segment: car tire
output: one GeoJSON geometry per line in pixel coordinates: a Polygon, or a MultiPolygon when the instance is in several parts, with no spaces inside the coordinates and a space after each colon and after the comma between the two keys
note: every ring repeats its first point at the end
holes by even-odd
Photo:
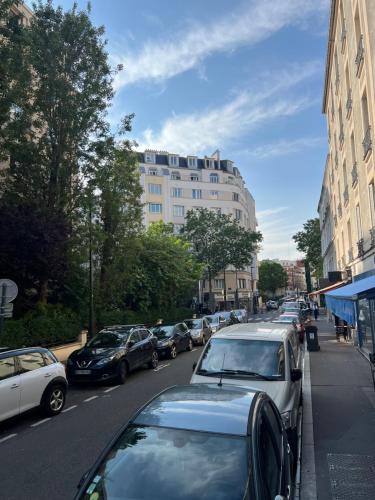
{"type": "Polygon", "coordinates": [[[66,398],[66,388],[61,384],[53,384],[47,388],[44,394],[42,399],[41,406],[43,413],[48,416],[54,416],[61,412],[65,404],[66,398]]]}
{"type": "Polygon", "coordinates": [[[118,370],[118,374],[117,379],[118,383],[122,385],[125,384],[127,378],[128,368],[126,362],[123,360],[122,360],[119,365],[118,370]]]}
{"type": "Polygon", "coordinates": [[[187,351],[192,351],[193,349],[193,342],[191,338],[190,338],[188,342],[187,351]]]}
{"type": "Polygon", "coordinates": [[[148,367],[151,369],[156,369],[158,366],[159,360],[158,353],[155,351],[153,351],[151,358],[151,359],[148,364],[148,367]]]}
{"type": "Polygon", "coordinates": [[[176,345],[172,345],[170,348],[170,352],[169,353],[170,359],[175,359],[177,356],[177,350],[176,345]]]}

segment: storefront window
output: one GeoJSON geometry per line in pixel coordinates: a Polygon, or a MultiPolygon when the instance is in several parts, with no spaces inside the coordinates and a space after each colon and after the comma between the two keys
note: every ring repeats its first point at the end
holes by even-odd
{"type": "Polygon", "coordinates": [[[359,299],[358,302],[358,327],[360,336],[359,339],[361,347],[366,349],[371,352],[373,348],[372,340],[371,321],[370,307],[370,303],[368,299],[359,299]]]}

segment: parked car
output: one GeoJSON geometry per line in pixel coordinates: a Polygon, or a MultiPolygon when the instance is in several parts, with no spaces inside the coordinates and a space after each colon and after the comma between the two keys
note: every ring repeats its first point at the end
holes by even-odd
{"type": "Polygon", "coordinates": [[[223,326],[228,326],[239,323],[240,321],[234,313],[233,311],[220,311],[220,316],[224,317],[225,323],[223,323],[223,326]]]}
{"type": "Polygon", "coordinates": [[[92,468],[81,480],[76,500],[102,499],[111,500],[123,499],[224,500],[273,500],[277,498],[290,499],[294,497],[291,467],[292,457],[279,413],[273,402],[265,393],[234,386],[219,386],[215,384],[198,384],[187,386],[176,386],[166,390],[147,403],[117,434],[100,456],[92,468]]]}
{"type": "Polygon", "coordinates": [[[195,318],[193,319],[188,319],[184,320],[184,322],[190,330],[191,337],[194,344],[205,345],[207,341],[208,341],[212,334],[211,326],[206,318],[195,318]]]}
{"type": "Polygon", "coordinates": [[[297,419],[301,394],[301,381],[302,375],[300,346],[293,327],[270,323],[249,323],[228,327],[210,339],[202,353],[191,378],[191,383],[207,383],[212,382],[247,386],[264,391],[273,399],[281,414],[295,457],[297,444],[297,419]]]}
{"type": "Polygon", "coordinates": [[[277,310],[279,306],[278,305],[277,301],[272,300],[268,300],[266,303],[266,306],[267,310],[277,310]]]}
{"type": "Polygon", "coordinates": [[[72,383],[86,381],[97,382],[111,380],[116,380],[119,384],[124,384],[129,373],[136,368],[148,364],[149,368],[155,369],[158,365],[158,354],[156,348],[157,341],[150,331],[145,328],[132,325],[117,325],[117,327],[110,327],[101,331],[95,336],[82,348],[73,352],[69,357],[67,363],[67,372],[68,380],[72,383]]]}
{"type": "Polygon", "coordinates": [[[212,314],[214,315],[209,315],[205,316],[210,325],[212,333],[213,334],[220,330],[222,327],[226,326],[226,322],[224,318],[224,317],[219,314],[212,314]]]}
{"type": "Polygon", "coordinates": [[[0,421],[10,418],[33,408],[40,406],[45,414],[51,416],[57,415],[63,408],[68,384],[66,379],[64,366],[60,363],[52,352],[43,348],[24,348],[0,352],[0,421]]]}
{"type": "Polygon", "coordinates": [[[248,321],[248,313],[246,309],[235,309],[232,311],[233,313],[241,323],[247,323],[248,321]]]}
{"type": "Polygon", "coordinates": [[[286,312],[277,318],[272,321],[273,323],[286,324],[293,324],[295,327],[299,337],[299,339],[302,343],[304,339],[305,327],[304,322],[301,314],[296,313],[292,312],[293,313],[286,312]]]}
{"type": "Polygon", "coordinates": [[[151,330],[153,334],[157,339],[157,349],[159,356],[167,356],[172,359],[176,358],[178,353],[185,350],[191,351],[193,348],[193,341],[189,329],[185,323],[181,322],[176,324],[164,324],[155,326],[151,330]]]}

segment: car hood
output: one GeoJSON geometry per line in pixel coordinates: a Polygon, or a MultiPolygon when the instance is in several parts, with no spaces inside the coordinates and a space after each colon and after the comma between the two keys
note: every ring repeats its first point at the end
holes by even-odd
{"type": "MultiPolygon", "coordinates": [[[[273,400],[281,413],[291,410],[293,407],[293,401],[291,397],[290,385],[290,381],[268,381],[253,379],[243,379],[245,378],[237,379],[233,377],[229,378],[222,378],[222,384],[235,385],[266,392],[273,400]]],[[[220,379],[216,377],[210,377],[193,374],[190,383],[219,383],[220,379]]]]}
{"type": "Polygon", "coordinates": [[[97,348],[85,347],[81,349],[72,353],[71,358],[78,360],[100,358],[109,357],[117,353],[117,349],[113,348],[97,348]]]}

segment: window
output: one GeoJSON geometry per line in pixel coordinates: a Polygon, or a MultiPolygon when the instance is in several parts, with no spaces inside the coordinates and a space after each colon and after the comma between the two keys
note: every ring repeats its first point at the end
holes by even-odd
{"type": "Polygon", "coordinates": [[[154,184],[150,183],[152,184],[148,184],[148,190],[150,194],[152,194],[161,195],[162,189],[162,185],[160,184],[154,184]]]}
{"type": "Polygon", "coordinates": [[[158,172],[156,168],[149,168],[149,172],[148,172],[150,176],[157,176],[158,174],[158,172]]]}
{"type": "Polygon", "coordinates": [[[213,183],[219,183],[219,175],[215,173],[211,173],[210,176],[210,182],[213,183]]]}
{"type": "Polygon", "coordinates": [[[197,168],[197,158],[193,157],[188,157],[188,167],[191,168],[197,168]]]}
{"type": "Polygon", "coordinates": [[[171,179],[174,180],[181,180],[181,177],[179,172],[173,171],[171,173],[171,179]]]}
{"type": "Polygon", "coordinates": [[[356,216],[357,232],[358,240],[360,240],[361,239],[363,235],[362,231],[361,216],[360,208],[359,203],[356,207],[356,216]]]}
{"type": "Polygon", "coordinates": [[[375,197],[374,186],[374,182],[371,182],[368,187],[369,197],[370,210],[371,220],[371,224],[373,228],[375,225],[375,197]]]}
{"type": "Polygon", "coordinates": [[[232,194],[232,200],[238,202],[239,200],[239,194],[234,192],[232,194]]]}
{"type": "Polygon", "coordinates": [[[214,279],[214,288],[223,289],[224,289],[224,279],[214,279]]]}
{"type": "Polygon", "coordinates": [[[246,287],[246,279],[239,278],[238,281],[238,287],[241,289],[245,289],[246,287]]]}
{"type": "Polygon", "coordinates": [[[184,225],[185,224],[174,224],[174,234],[179,234],[183,231],[184,225]]]}
{"type": "Polygon", "coordinates": [[[10,358],[0,359],[0,381],[11,377],[15,374],[15,359],[12,357],[8,357],[10,358]]]}
{"type": "Polygon", "coordinates": [[[288,348],[290,364],[290,368],[292,369],[296,368],[295,358],[294,355],[292,346],[288,340],[288,348]]]}
{"type": "Polygon", "coordinates": [[[193,173],[190,176],[190,180],[193,181],[199,181],[199,176],[197,174],[193,173]]]}
{"type": "Polygon", "coordinates": [[[171,191],[172,197],[177,198],[181,198],[182,196],[182,188],[173,187],[171,191]]]}
{"type": "Polygon", "coordinates": [[[178,167],[179,165],[179,157],[176,155],[170,155],[169,158],[169,165],[171,166],[178,167]]]}
{"type": "Polygon", "coordinates": [[[192,191],[192,195],[193,199],[201,199],[202,197],[202,190],[198,189],[193,189],[192,191]]]}
{"type": "Polygon", "coordinates": [[[145,162],[148,163],[155,163],[155,153],[146,152],[145,155],[145,162]]]}
{"type": "Polygon", "coordinates": [[[49,365],[53,364],[57,362],[57,360],[52,353],[48,352],[44,353],[43,352],[43,356],[45,363],[46,366],[49,365]]]}
{"type": "Polygon", "coordinates": [[[37,352],[33,352],[31,353],[23,354],[18,356],[18,360],[20,365],[21,371],[23,373],[35,370],[41,368],[45,366],[43,357],[41,353],[37,352]]]}
{"type": "Polygon", "coordinates": [[[210,191],[210,198],[213,199],[218,199],[218,195],[219,195],[218,191],[210,191]]]}
{"type": "Polygon", "coordinates": [[[241,221],[242,215],[242,211],[237,209],[235,209],[235,219],[239,221],[240,219],[241,221]]]}
{"type": "Polygon", "coordinates": [[[266,496],[267,499],[274,499],[280,492],[279,490],[281,466],[280,461],[280,454],[274,439],[275,433],[272,429],[271,424],[265,414],[264,412],[261,417],[261,421],[259,431],[259,458],[262,465],[261,470],[261,474],[263,478],[263,483],[267,493],[266,496]]]}
{"type": "Polygon", "coordinates": [[[235,179],[231,176],[229,176],[227,177],[227,181],[229,184],[233,184],[234,180],[235,179]]]}
{"type": "Polygon", "coordinates": [[[139,330],[139,333],[141,340],[147,340],[150,336],[150,335],[148,331],[144,329],[145,330],[139,330]]]}
{"type": "Polygon", "coordinates": [[[162,204],[156,203],[149,203],[149,212],[152,213],[161,213],[162,211],[162,204]]]}
{"type": "Polygon", "coordinates": [[[184,217],[184,206],[177,205],[173,205],[173,215],[177,217],[184,217]]]}

